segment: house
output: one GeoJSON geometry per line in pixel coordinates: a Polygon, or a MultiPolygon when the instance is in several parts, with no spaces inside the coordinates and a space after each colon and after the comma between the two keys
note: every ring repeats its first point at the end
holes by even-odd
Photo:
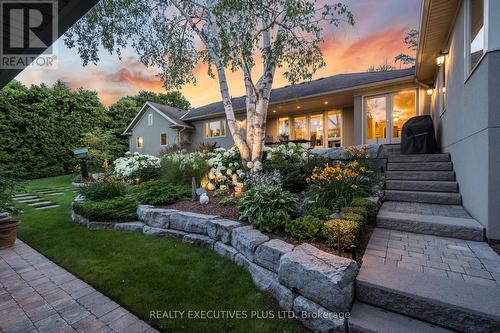
{"type": "MultiPolygon", "coordinates": [[[[307,140],[315,149],[368,143],[399,144],[403,124],[414,115],[429,115],[433,117],[440,149],[450,153],[462,197],[462,203],[468,212],[485,227],[489,238],[500,239],[500,176],[495,172],[500,162],[500,10],[500,1],[486,0],[422,0],[419,49],[415,68],[381,72],[366,72],[342,74],[272,90],[268,115],[266,143],[293,140],[307,140]]],[[[233,145],[224,115],[222,102],[217,102],[185,112],[153,103],[146,103],[123,134],[130,136],[130,151],[157,155],[163,147],[186,141],[194,147],[204,143],[215,143],[225,148],[233,145]]],[[[239,126],[245,127],[245,96],[232,99],[239,126]]]]}

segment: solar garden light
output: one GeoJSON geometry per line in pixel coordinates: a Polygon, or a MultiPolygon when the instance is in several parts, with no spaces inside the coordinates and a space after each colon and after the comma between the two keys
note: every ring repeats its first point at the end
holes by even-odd
{"type": "Polygon", "coordinates": [[[80,160],[80,164],[81,178],[82,180],[87,179],[89,178],[88,167],[87,163],[88,153],[88,148],[75,148],[77,149],[73,149],[74,156],[80,160]]]}

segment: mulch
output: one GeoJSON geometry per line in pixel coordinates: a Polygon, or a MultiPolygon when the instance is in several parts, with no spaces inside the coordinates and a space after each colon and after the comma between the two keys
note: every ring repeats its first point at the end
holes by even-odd
{"type": "MultiPolygon", "coordinates": [[[[243,224],[249,224],[239,220],[240,213],[238,205],[233,205],[225,206],[220,203],[220,198],[215,197],[210,191],[209,194],[209,203],[205,205],[200,204],[199,201],[193,201],[189,199],[182,200],[168,205],[161,206],[162,208],[166,208],[209,215],[216,215],[226,219],[235,220],[243,224]]],[[[284,232],[279,233],[265,233],[272,239],[280,239],[291,244],[298,245],[306,242],[316,247],[321,250],[336,255],[340,255],[336,249],[332,249],[325,241],[301,241],[294,238],[284,232]]],[[[358,243],[355,249],[356,254],[355,257],[356,261],[361,265],[361,260],[374,227],[373,225],[366,225],[360,236],[358,243]]],[[[347,249],[340,254],[344,258],[354,259],[350,249],[347,249]]]]}

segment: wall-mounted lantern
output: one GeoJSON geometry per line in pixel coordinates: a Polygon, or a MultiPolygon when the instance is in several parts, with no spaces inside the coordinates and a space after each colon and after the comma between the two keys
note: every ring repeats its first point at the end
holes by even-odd
{"type": "Polygon", "coordinates": [[[427,90],[426,92],[428,96],[432,96],[433,92],[433,89],[427,89],[427,90]]]}
{"type": "Polygon", "coordinates": [[[443,65],[445,61],[445,56],[443,55],[441,55],[436,58],[436,62],[438,66],[442,66],[443,65]]]}

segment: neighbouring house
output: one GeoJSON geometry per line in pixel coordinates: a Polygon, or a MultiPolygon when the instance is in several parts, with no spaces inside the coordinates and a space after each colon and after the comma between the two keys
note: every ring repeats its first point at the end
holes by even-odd
{"type": "MultiPolygon", "coordinates": [[[[500,239],[500,176],[495,172],[500,162],[500,1],[486,0],[422,0],[419,48],[415,67],[401,70],[342,74],[272,90],[267,125],[266,143],[306,140],[314,149],[371,143],[390,144],[399,143],[403,124],[414,115],[429,115],[433,117],[441,150],[451,154],[463,204],[469,213],[485,227],[489,238],[500,239]]],[[[185,111],[147,102],[123,134],[130,136],[130,151],[157,155],[164,147],[185,142],[193,146],[213,142],[223,147],[231,147],[233,143],[225,118],[222,102],[218,102],[185,111]]],[[[239,126],[245,129],[245,96],[232,99],[239,126]]]]}

